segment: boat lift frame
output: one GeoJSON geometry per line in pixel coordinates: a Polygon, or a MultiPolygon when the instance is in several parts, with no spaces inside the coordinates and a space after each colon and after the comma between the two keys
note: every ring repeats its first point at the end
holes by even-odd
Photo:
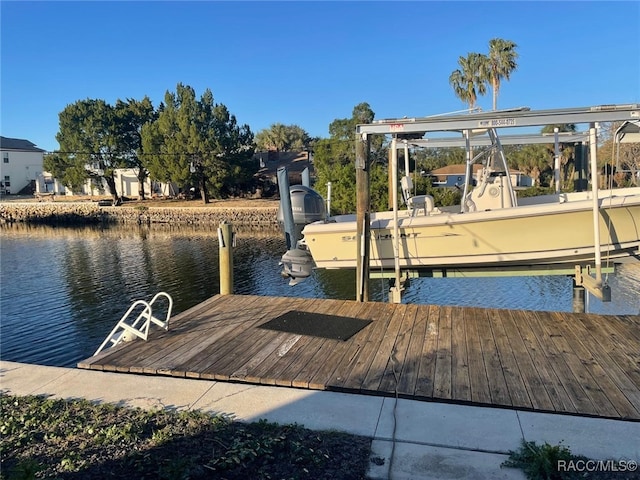
{"type": "MultiPolygon", "coordinates": [[[[370,249],[366,240],[370,237],[370,182],[369,178],[370,162],[370,135],[391,135],[394,140],[405,140],[413,145],[428,144],[429,138],[424,137],[431,132],[457,132],[462,134],[466,147],[472,147],[477,143],[472,134],[479,130],[529,127],[564,124],[589,124],[589,134],[593,204],[595,264],[596,275],[595,279],[589,275],[579,275],[582,285],[597,297],[606,300],[608,292],[603,289],[601,271],[598,194],[596,146],[596,123],[640,120],[640,104],[621,104],[576,108],[541,110],[532,110],[527,107],[486,112],[413,118],[384,119],[356,126],[356,145],[357,235],[360,240],[357,245],[356,288],[356,300],[362,302],[369,301],[370,249]]],[[[396,266],[395,284],[391,293],[394,301],[399,301],[401,294],[401,280],[399,270],[396,266]]],[[[394,181],[394,215],[397,219],[397,186],[394,181]]],[[[430,146],[444,146],[448,140],[432,140],[430,146]]],[[[395,172],[397,167],[397,145],[394,141],[392,156],[396,159],[395,172]]],[[[554,140],[557,146],[560,134],[555,131],[554,140]]],[[[400,248],[397,244],[395,250],[397,256],[400,248]]],[[[399,240],[396,234],[396,245],[399,240]]],[[[506,144],[503,137],[501,143],[506,144]]]]}

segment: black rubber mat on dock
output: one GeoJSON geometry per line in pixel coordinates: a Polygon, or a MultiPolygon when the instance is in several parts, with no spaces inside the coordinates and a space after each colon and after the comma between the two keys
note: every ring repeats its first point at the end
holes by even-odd
{"type": "Polygon", "coordinates": [[[345,341],[369,324],[372,320],[367,320],[323,314],[298,311],[292,310],[263,324],[259,328],[274,330],[295,334],[312,336],[345,341]]]}

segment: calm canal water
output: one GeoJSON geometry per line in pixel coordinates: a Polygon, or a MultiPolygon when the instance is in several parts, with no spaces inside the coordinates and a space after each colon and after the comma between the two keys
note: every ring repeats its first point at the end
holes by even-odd
{"type": "MultiPolygon", "coordinates": [[[[0,227],[0,356],[3,360],[72,367],[79,361],[90,357],[116,323],[136,299],[150,300],[159,290],[169,293],[174,301],[174,314],[185,310],[218,293],[219,289],[217,230],[213,229],[122,227],[104,229],[90,228],[32,227],[16,225],[0,227]]],[[[572,310],[572,282],[568,277],[541,277],[459,278],[421,278],[413,280],[403,299],[404,303],[411,303],[567,311],[572,310]]],[[[276,230],[238,231],[234,255],[235,293],[274,296],[350,299],[355,297],[355,272],[317,270],[306,282],[292,287],[280,275],[279,259],[284,251],[284,241],[276,230]]],[[[614,295],[611,304],[589,299],[589,312],[611,314],[637,314],[640,310],[640,264],[620,266],[608,279],[614,295]]],[[[370,288],[373,301],[387,301],[387,285],[380,280],[373,280],[370,288]]]]}

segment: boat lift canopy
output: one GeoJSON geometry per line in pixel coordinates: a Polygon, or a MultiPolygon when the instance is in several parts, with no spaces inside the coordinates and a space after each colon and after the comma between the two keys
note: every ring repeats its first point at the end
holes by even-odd
{"type": "MultiPolygon", "coordinates": [[[[405,140],[400,138],[396,145],[399,150],[407,145],[414,147],[427,148],[444,148],[459,147],[463,148],[466,146],[465,139],[460,137],[453,137],[449,138],[429,138],[411,139],[405,140]]],[[[540,134],[504,135],[499,138],[502,145],[550,144],[555,142],[555,133],[543,133],[540,134]]],[[[558,139],[560,143],[580,143],[589,141],[589,131],[583,132],[558,132],[558,139]]],[[[492,145],[491,137],[485,136],[480,136],[476,135],[469,138],[471,147],[482,147],[492,145]]]]}
{"type": "Polygon", "coordinates": [[[527,107],[486,112],[412,118],[387,119],[375,121],[369,124],[361,124],[356,126],[356,134],[397,134],[401,140],[403,134],[424,134],[428,132],[443,131],[458,131],[493,128],[507,128],[565,124],[589,124],[599,122],[628,121],[640,120],[640,104],[625,104],[623,105],[605,105],[589,107],[565,109],[537,110],[531,110],[527,107]]]}
{"type": "MultiPolygon", "coordinates": [[[[497,142],[496,131],[500,129],[569,124],[589,124],[588,141],[590,145],[592,176],[597,169],[596,158],[596,123],[621,121],[632,124],[628,130],[633,130],[640,118],[640,104],[622,104],[563,109],[533,110],[527,107],[486,112],[411,118],[384,119],[356,126],[357,139],[356,144],[357,228],[357,237],[361,239],[357,245],[356,300],[368,302],[368,287],[365,280],[369,277],[369,260],[370,250],[368,246],[370,211],[368,166],[369,162],[368,135],[392,135],[394,164],[397,164],[397,149],[400,143],[405,149],[410,141],[411,145],[436,146],[467,146],[467,171],[471,162],[470,149],[485,142],[487,146],[497,142]],[[460,132],[464,138],[431,140],[423,137],[430,132],[460,132]],[[476,134],[486,132],[490,135],[482,140],[476,134]]],[[[596,280],[586,275],[584,286],[602,298],[604,297],[600,262],[597,182],[593,181],[592,186],[596,267],[596,280]]],[[[548,143],[542,135],[530,136],[528,141],[512,138],[513,143],[548,143]]],[[[396,245],[398,241],[397,228],[397,204],[394,203],[394,222],[396,226],[396,245]]],[[[396,288],[399,288],[398,263],[396,258],[396,288]]],[[[556,130],[553,137],[557,147],[560,133],[556,130]]],[[[502,135],[499,144],[507,144],[502,135]]],[[[583,135],[578,141],[586,140],[583,135]]]]}

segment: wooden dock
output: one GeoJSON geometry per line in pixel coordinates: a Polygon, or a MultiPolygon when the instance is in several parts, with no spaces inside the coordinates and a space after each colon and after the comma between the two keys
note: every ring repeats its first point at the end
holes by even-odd
{"type": "Polygon", "coordinates": [[[120,345],[79,363],[79,368],[183,377],[392,396],[421,400],[515,408],[640,421],[640,317],[490,309],[412,304],[360,303],[354,301],[232,295],[218,295],[174,317],[169,331],[154,330],[146,342],[140,340],[120,345]],[[291,310],[367,320],[372,321],[346,341],[270,330],[259,326],[291,310]]]}

